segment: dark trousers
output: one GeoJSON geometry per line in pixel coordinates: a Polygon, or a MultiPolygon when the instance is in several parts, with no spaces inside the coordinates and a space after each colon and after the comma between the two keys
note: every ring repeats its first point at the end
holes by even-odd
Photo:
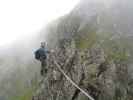
{"type": "Polygon", "coordinates": [[[46,72],[47,74],[47,63],[46,59],[42,59],[40,60],[41,62],[41,73],[42,77],[46,72]]]}

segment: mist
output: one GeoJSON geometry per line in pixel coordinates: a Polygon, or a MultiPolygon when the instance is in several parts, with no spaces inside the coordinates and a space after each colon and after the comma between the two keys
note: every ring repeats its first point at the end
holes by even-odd
{"type": "MultiPolygon", "coordinates": [[[[55,42],[51,41],[49,43],[49,38],[55,39],[54,35],[55,34],[51,34],[51,31],[55,31],[50,29],[52,28],[51,27],[56,27],[56,25],[60,23],[60,20],[66,16],[75,16],[81,20],[78,24],[79,24],[79,26],[77,30],[81,30],[86,24],[87,23],[91,23],[95,22],[96,24],[92,27],[95,27],[98,34],[103,33],[109,33],[113,34],[113,36],[121,35],[125,37],[132,37],[133,35],[133,28],[132,30],[133,22],[133,15],[132,10],[133,12],[133,5],[132,7],[133,1],[131,0],[92,0],[80,0],[79,4],[74,4],[64,13],[62,10],[61,14],[55,15],[55,17],[47,20],[50,20],[47,22],[43,20],[44,21],[41,20],[44,24],[41,23],[41,29],[39,26],[39,30],[29,33],[29,35],[26,35],[21,38],[17,39],[10,44],[9,45],[1,46],[0,51],[0,99],[3,100],[10,100],[11,95],[16,96],[17,92],[20,92],[20,94],[24,91],[18,88],[23,88],[31,85],[33,83],[30,81],[36,77],[40,77],[40,63],[35,60],[34,57],[34,53],[36,49],[40,47],[40,41],[44,41],[48,42],[48,46],[52,46],[55,42]],[[21,86],[15,87],[15,85],[21,79],[22,82],[19,84],[23,86],[21,86]]],[[[65,22],[65,27],[70,28],[69,23],[65,22]]],[[[65,37],[66,36],[70,33],[71,35],[71,31],[66,31],[69,33],[65,33],[65,37]]],[[[41,12],[46,14],[50,11],[47,12],[42,10],[41,12]]],[[[17,32],[21,31],[21,29],[17,31],[17,32]]],[[[51,12],[54,13],[56,12],[51,12]]],[[[24,25],[26,24],[25,22],[24,25]]]]}

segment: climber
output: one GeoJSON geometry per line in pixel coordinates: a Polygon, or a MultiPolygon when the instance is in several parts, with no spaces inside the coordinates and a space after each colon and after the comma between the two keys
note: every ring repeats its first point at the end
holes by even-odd
{"type": "Polygon", "coordinates": [[[35,52],[35,59],[40,61],[41,63],[41,71],[40,72],[43,77],[45,71],[46,74],[47,72],[47,65],[46,58],[47,60],[47,55],[49,52],[46,47],[46,43],[45,42],[41,42],[41,47],[37,50],[35,52]]]}

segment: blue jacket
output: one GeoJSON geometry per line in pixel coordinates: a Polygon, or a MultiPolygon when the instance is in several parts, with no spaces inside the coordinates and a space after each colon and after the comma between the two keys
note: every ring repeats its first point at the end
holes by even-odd
{"type": "Polygon", "coordinates": [[[45,48],[40,48],[36,51],[35,52],[35,58],[38,60],[42,59],[46,59],[47,57],[48,50],[45,48]]]}

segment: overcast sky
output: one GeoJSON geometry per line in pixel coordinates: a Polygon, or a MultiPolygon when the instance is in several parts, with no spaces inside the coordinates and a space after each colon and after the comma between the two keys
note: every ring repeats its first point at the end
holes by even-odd
{"type": "Polygon", "coordinates": [[[0,46],[9,44],[13,42],[15,40],[23,37],[24,36],[29,35],[33,33],[37,32],[48,23],[48,22],[53,20],[62,15],[66,14],[71,11],[74,6],[80,1],[78,0],[0,0],[0,46]]]}

